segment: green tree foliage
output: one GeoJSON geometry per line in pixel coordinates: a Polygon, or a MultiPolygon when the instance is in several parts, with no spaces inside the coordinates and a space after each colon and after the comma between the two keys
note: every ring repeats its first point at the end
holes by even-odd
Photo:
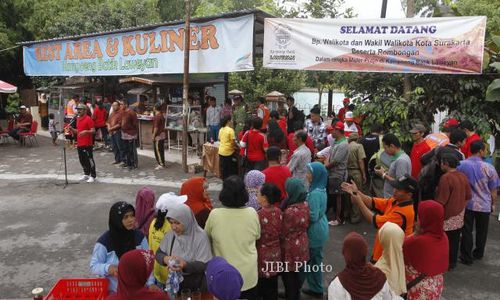
{"type": "Polygon", "coordinates": [[[278,11],[274,0],[201,0],[195,12],[195,16],[206,16],[215,15],[223,13],[248,9],[260,9],[269,13],[274,14],[278,11]]]}
{"type": "MultiPolygon", "coordinates": [[[[180,20],[185,18],[185,0],[159,0],[157,5],[161,20],[163,21],[167,21],[180,20]]],[[[192,16],[197,9],[201,1],[202,0],[191,0],[191,13],[192,16]]]]}
{"type": "Polygon", "coordinates": [[[34,35],[36,39],[50,38],[116,29],[160,22],[160,17],[157,5],[159,0],[83,0],[79,1],[63,0],[34,0],[33,13],[27,22],[27,26],[34,35]]]}
{"type": "Polygon", "coordinates": [[[244,92],[246,101],[251,102],[255,101],[260,96],[264,96],[268,93],[275,90],[280,92],[286,95],[290,95],[298,91],[305,86],[305,72],[292,70],[277,70],[267,69],[262,67],[262,59],[256,59],[254,64],[255,70],[250,72],[231,73],[229,77],[229,89],[237,89],[244,92]]]}
{"type": "Polygon", "coordinates": [[[344,10],[341,10],[345,4],[345,0],[310,0],[304,4],[304,9],[301,11],[306,15],[315,18],[335,18],[344,17],[348,18],[356,16],[355,15],[352,8],[348,8],[344,10]]]}
{"type": "Polygon", "coordinates": [[[22,54],[21,48],[11,48],[15,47],[17,42],[32,38],[31,34],[24,25],[24,21],[28,18],[32,11],[31,7],[27,0],[1,0],[0,5],[0,79],[16,84],[20,83],[20,79],[23,74],[22,69],[22,59],[18,59],[22,54]]]}
{"type": "Polygon", "coordinates": [[[19,106],[20,108],[21,101],[20,97],[18,93],[13,93],[15,94],[10,94],[7,99],[7,105],[5,109],[5,110],[8,114],[12,114],[20,112],[19,111],[19,106]]]}

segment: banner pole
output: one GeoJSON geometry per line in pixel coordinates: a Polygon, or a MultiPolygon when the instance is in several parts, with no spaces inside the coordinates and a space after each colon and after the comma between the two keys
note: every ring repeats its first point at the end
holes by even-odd
{"type": "Polygon", "coordinates": [[[182,166],[185,173],[189,172],[188,171],[187,159],[188,137],[188,117],[189,105],[188,101],[189,91],[189,57],[190,35],[190,0],[185,0],[185,12],[186,14],[185,19],[184,42],[184,64],[183,87],[183,116],[182,139],[182,166]]]}
{"type": "Polygon", "coordinates": [[[386,18],[387,4],[388,0],[383,0],[382,2],[381,17],[382,18],[386,18]]]}

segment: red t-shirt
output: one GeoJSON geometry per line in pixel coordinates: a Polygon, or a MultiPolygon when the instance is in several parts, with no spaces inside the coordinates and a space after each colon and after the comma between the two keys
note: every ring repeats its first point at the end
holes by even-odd
{"type": "Polygon", "coordinates": [[[106,114],[107,112],[105,108],[99,108],[97,105],[94,109],[93,116],[94,124],[95,122],[95,127],[98,128],[105,127],[106,125],[106,114]]]}
{"type": "Polygon", "coordinates": [[[267,137],[259,131],[253,129],[248,131],[243,137],[242,142],[246,144],[246,155],[249,161],[253,161],[253,162],[265,160],[265,151],[268,147],[267,137]]]}
{"type": "Polygon", "coordinates": [[[467,137],[464,145],[461,149],[462,152],[465,156],[465,158],[469,158],[472,155],[470,151],[470,146],[474,141],[481,140],[481,137],[476,133],[475,133],[469,137],[467,137]]]}
{"type": "Polygon", "coordinates": [[[278,124],[281,129],[285,135],[286,137],[287,133],[287,122],[286,118],[282,117],[284,118],[279,119],[278,124]]]}
{"type": "Polygon", "coordinates": [[[345,115],[346,111],[345,107],[341,107],[343,108],[340,108],[338,113],[337,116],[340,121],[340,122],[344,122],[345,115]]]}
{"type": "Polygon", "coordinates": [[[77,134],[78,132],[77,139],[77,147],[80,147],[93,146],[93,136],[92,134],[88,134],[84,136],[80,136],[79,133],[85,130],[90,130],[94,128],[94,123],[92,119],[87,115],[85,115],[85,116],[77,118],[77,134]]]}
{"type": "Polygon", "coordinates": [[[419,174],[421,170],[422,166],[420,159],[426,153],[432,149],[430,147],[425,140],[421,142],[413,145],[410,155],[411,163],[411,176],[416,179],[418,179],[419,174]]]}
{"type": "MultiPolygon", "coordinates": [[[[293,141],[295,133],[293,132],[287,135],[287,142],[289,151],[288,154],[287,161],[289,161],[294,152],[297,148],[297,146],[293,141]]],[[[308,134],[306,140],[306,145],[309,149],[310,150],[312,155],[314,155],[316,152],[313,142],[310,136],[308,134]]]]}
{"type": "Polygon", "coordinates": [[[265,182],[268,183],[272,183],[274,184],[280,189],[281,193],[281,200],[286,199],[287,195],[285,188],[285,184],[286,180],[292,176],[292,175],[288,167],[289,166],[271,166],[262,171],[262,172],[265,176],[265,182]]]}

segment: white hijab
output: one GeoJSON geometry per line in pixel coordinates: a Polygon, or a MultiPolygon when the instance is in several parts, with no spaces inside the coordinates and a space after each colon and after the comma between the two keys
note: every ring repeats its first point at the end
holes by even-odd
{"type": "Polygon", "coordinates": [[[169,206],[166,217],[173,219],[184,225],[184,232],[180,235],[178,235],[172,230],[167,233],[161,243],[160,248],[164,251],[166,250],[167,255],[174,255],[182,258],[187,262],[198,261],[206,263],[212,258],[211,246],[210,245],[209,240],[205,232],[198,224],[191,210],[187,205],[176,203],[169,206]],[[169,254],[171,246],[173,248],[169,254]]]}
{"type": "Polygon", "coordinates": [[[405,236],[403,230],[396,224],[387,221],[381,228],[378,233],[383,250],[382,256],[374,266],[378,268],[385,273],[388,282],[393,292],[399,295],[406,293],[405,267],[402,249],[405,236]]]}

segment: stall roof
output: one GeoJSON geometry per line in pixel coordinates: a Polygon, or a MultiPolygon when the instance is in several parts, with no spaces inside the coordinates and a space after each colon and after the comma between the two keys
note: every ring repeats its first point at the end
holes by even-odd
{"type": "MultiPolygon", "coordinates": [[[[163,75],[157,76],[153,75],[135,76],[123,78],[119,79],[119,83],[139,83],[149,85],[166,85],[170,84],[174,85],[183,84],[183,74],[172,74],[170,75],[163,75]]],[[[225,83],[225,78],[224,74],[214,73],[216,74],[208,73],[206,74],[190,74],[190,84],[210,84],[225,83]]]]}
{"type": "MultiPolygon", "coordinates": [[[[247,15],[254,14],[255,18],[255,24],[254,28],[255,38],[254,42],[255,54],[262,54],[263,46],[264,22],[264,18],[273,18],[274,16],[258,9],[250,9],[246,10],[225,13],[211,16],[191,18],[191,22],[196,23],[203,23],[222,18],[233,18],[247,15]]],[[[143,26],[130,27],[105,31],[69,36],[58,37],[56,38],[22,42],[17,44],[25,46],[39,43],[66,40],[76,40],[82,38],[98,36],[108,34],[112,34],[121,33],[139,30],[148,30],[163,26],[184,24],[184,20],[175,20],[173,21],[160,23],[141,25],[143,26]]]]}

